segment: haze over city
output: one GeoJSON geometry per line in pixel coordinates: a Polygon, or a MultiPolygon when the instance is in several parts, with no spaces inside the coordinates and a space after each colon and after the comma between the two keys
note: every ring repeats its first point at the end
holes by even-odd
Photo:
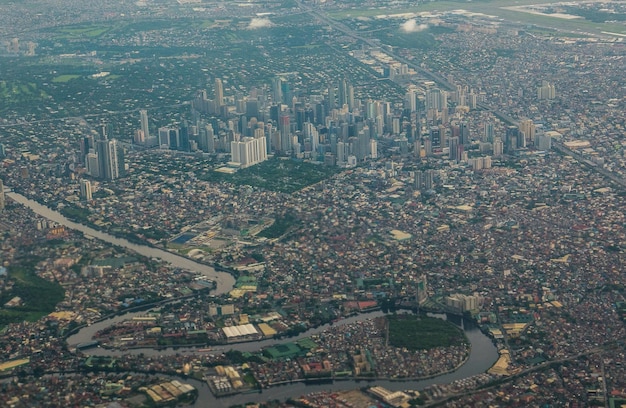
{"type": "Polygon", "coordinates": [[[623,199],[626,194],[626,5],[623,1],[541,2],[528,0],[442,1],[323,0],[177,1],[0,1],[0,397],[0,406],[13,407],[414,407],[618,407],[626,404],[625,279],[626,222],[623,199]]]}

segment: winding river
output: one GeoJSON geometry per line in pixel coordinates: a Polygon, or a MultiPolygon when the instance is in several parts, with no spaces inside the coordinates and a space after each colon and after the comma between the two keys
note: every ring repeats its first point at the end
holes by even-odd
{"type": "MultiPolygon", "coordinates": [[[[234,278],[227,273],[217,271],[211,267],[157,248],[136,244],[72,221],[55,211],[17,193],[11,192],[6,195],[13,200],[26,206],[43,217],[107,242],[130,249],[144,256],[158,258],[169,263],[173,266],[198,272],[216,281],[217,287],[215,294],[227,293],[234,285],[234,278]]],[[[394,390],[415,389],[419,390],[433,384],[445,384],[485,372],[498,358],[497,350],[489,338],[483,334],[473,322],[459,319],[454,323],[461,324],[471,344],[471,351],[468,361],[455,372],[420,381],[393,381],[377,380],[375,384],[394,390]]],[[[318,385],[296,383],[274,387],[255,394],[246,394],[220,398],[215,398],[205,383],[191,379],[185,379],[198,389],[200,395],[194,407],[203,407],[226,408],[232,405],[248,402],[258,402],[274,399],[284,399],[318,391],[352,389],[367,385],[367,381],[344,380],[318,385]]],[[[68,344],[72,346],[84,342],[90,341],[94,333],[114,323],[127,319],[146,311],[117,316],[88,326],[68,338],[68,344]]],[[[232,349],[243,351],[253,351],[275,344],[277,340],[266,340],[258,342],[236,344],[214,348],[214,353],[232,349]]],[[[147,355],[168,355],[194,351],[188,348],[169,349],[164,350],[142,349],[123,351],[127,353],[143,353],[147,355]]],[[[381,315],[383,312],[377,311],[347,318],[335,324],[344,324],[381,315]]],[[[311,329],[290,341],[324,331],[329,325],[325,325],[314,329],[311,329]]],[[[122,352],[97,348],[89,351],[95,355],[114,355],[122,352]]]]}
{"type": "Polygon", "coordinates": [[[46,218],[66,227],[83,232],[84,234],[118,246],[127,248],[147,257],[158,258],[169,263],[173,266],[197,272],[215,281],[217,286],[214,292],[217,296],[223,294],[231,290],[235,282],[234,278],[228,273],[217,271],[210,266],[196,262],[192,260],[158,248],[133,243],[125,239],[116,237],[112,235],[72,221],[68,219],[60,213],[49,208],[16,192],[10,192],[5,194],[14,201],[24,205],[28,207],[36,213],[46,218]]]}

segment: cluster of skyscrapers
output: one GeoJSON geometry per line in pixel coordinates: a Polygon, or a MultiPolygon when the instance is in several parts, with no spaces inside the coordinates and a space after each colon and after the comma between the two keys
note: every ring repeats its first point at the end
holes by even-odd
{"type": "Polygon", "coordinates": [[[84,158],[84,162],[87,172],[94,178],[106,180],[113,180],[122,177],[125,172],[124,152],[116,139],[108,139],[107,130],[107,125],[102,125],[99,129],[97,139],[92,135],[84,137],[81,142],[81,152],[84,158]]]}
{"type": "MultiPolygon", "coordinates": [[[[140,110],[140,127],[135,134],[135,143],[172,150],[231,154],[231,163],[238,167],[247,167],[263,161],[271,154],[323,161],[328,165],[352,166],[365,160],[377,158],[381,136],[385,136],[385,148],[404,156],[411,151],[420,156],[443,155],[456,162],[468,162],[468,151],[476,148],[464,114],[484,101],[485,95],[459,85],[455,91],[443,91],[431,83],[409,87],[401,105],[372,99],[363,100],[355,98],[354,87],[345,78],[329,85],[325,91],[314,95],[300,95],[290,88],[290,73],[275,76],[269,88],[254,88],[245,96],[235,89],[232,96],[224,97],[224,84],[219,78],[215,79],[213,100],[209,98],[206,90],[200,90],[192,101],[192,118],[190,122],[159,127],[155,135],[150,132],[147,111],[140,110]]],[[[497,137],[493,122],[484,123],[484,133],[479,138],[479,153],[498,157],[526,147],[530,141],[543,150],[550,150],[550,138],[537,131],[532,121],[528,119],[508,128],[497,137]]],[[[489,168],[490,160],[475,160],[470,163],[476,169],[489,168]]],[[[108,178],[111,173],[106,167],[99,164],[100,177],[108,178]]],[[[553,94],[553,85],[545,84],[549,96],[553,94]]],[[[112,160],[112,155],[103,154],[106,164],[112,160]]]]}

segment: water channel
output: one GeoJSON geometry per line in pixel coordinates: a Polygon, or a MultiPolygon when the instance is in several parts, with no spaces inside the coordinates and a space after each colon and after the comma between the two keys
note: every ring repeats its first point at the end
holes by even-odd
{"type": "MultiPolygon", "coordinates": [[[[173,266],[198,272],[217,281],[216,295],[228,292],[234,284],[234,279],[227,273],[216,271],[211,267],[157,248],[132,243],[128,241],[71,221],[59,213],[17,193],[13,192],[6,194],[9,198],[28,207],[43,217],[107,242],[130,249],[142,255],[162,259],[173,266]]],[[[489,338],[481,332],[473,322],[459,319],[454,323],[461,324],[471,344],[471,351],[468,361],[455,372],[420,381],[393,381],[377,380],[375,384],[394,390],[415,389],[419,390],[434,384],[445,384],[485,372],[498,358],[497,350],[489,338]]],[[[295,383],[266,389],[261,393],[238,395],[220,398],[215,398],[205,383],[191,379],[185,379],[198,389],[199,397],[194,407],[205,407],[226,408],[232,405],[248,402],[259,402],[274,399],[284,399],[318,391],[353,389],[368,385],[367,381],[342,380],[331,383],[314,385],[301,383],[295,383]]],[[[91,340],[94,333],[112,324],[146,312],[136,312],[114,317],[84,328],[67,339],[70,346],[91,340]]],[[[233,344],[226,346],[215,347],[211,352],[219,352],[231,349],[243,351],[253,351],[275,344],[277,340],[265,340],[258,342],[233,344]]],[[[194,352],[194,349],[187,348],[169,349],[164,350],[142,349],[124,351],[124,353],[143,353],[147,355],[170,355],[180,353],[194,352]]],[[[383,312],[372,312],[348,318],[334,324],[344,324],[379,316],[383,312]]],[[[123,353],[119,351],[96,348],[88,352],[97,355],[114,355],[123,353]]],[[[308,331],[289,341],[319,333],[329,326],[325,325],[308,331]]]]}

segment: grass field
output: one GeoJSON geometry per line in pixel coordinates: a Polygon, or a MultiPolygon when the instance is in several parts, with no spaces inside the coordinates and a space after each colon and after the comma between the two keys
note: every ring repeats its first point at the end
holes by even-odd
{"type": "Polygon", "coordinates": [[[67,74],[65,75],[61,75],[54,78],[52,80],[53,83],[66,83],[74,79],[76,79],[80,77],[80,75],[71,74],[67,74]]]}
{"type": "Polygon", "coordinates": [[[463,331],[452,323],[444,320],[422,316],[408,315],[391,315],[387,317],[389,328],[389,344],[393,346],[413,350],[429,349],[439,347],[446,347],[462,345],[467,343],[467,339],[463,331]]]}
{"type": "Polygon", "coordinates": [[[25,267],[10,267],[8,275],[10,281],[14,282],[12,290],[3,292],[0,298],[0,327],[12,323],[24,321],[35,321],[55,310],[56,305],[64,298],[64,290],[58,283],[48,281],[38,276],[25,267]],[[19,297],[21,301],[20,305],[12,307],[4,307],[5,304],[15,297],[19,297]]]}
{"type": "Polygon", "coordinates": [[[254,166],[242,169],[231,175],[211,171],[199,177],[208,181],[227,182],[237,185],[247,185],[273,191],[288,193],[294,192],[328,178],[337,172],[336,168],[304,162],[287,159],[273,158],[254,166]]]}

